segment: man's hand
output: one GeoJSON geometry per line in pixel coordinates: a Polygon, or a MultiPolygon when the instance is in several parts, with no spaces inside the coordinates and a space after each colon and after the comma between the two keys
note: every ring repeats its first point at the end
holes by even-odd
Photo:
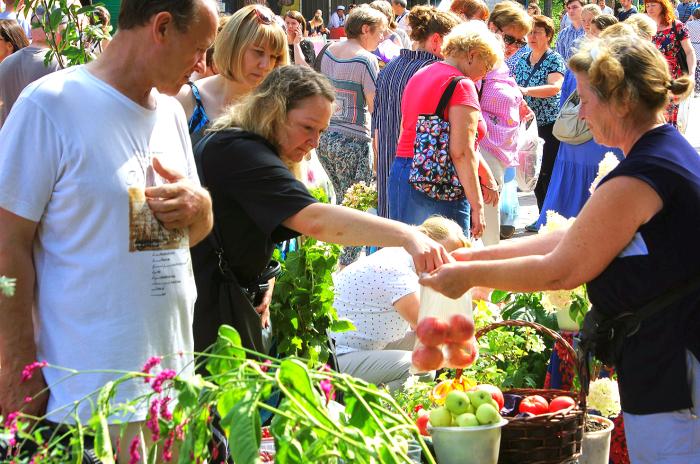
{"type": "Polygon", "coordinates": [[[430,272],[439,267],[444,263],[452,262],[452,259],[443,246],[415,229],[410,236],[408,241],[404,246],[407,252],[413,257],[417,273],[430,272]]]}
{"type": "Polygon", "coordinates": [[[4,417],[15,411],[20,411],[28,415],[39,417],[45,415],[48,398],[48,393],[46,384],[40,368],[34,369],[30,379],[23,380],[22,368],[14,368],[10,365],[4,365],[0,370],[0,414],[4,417]],[[25,401],[31,398],[31,401],[25,401]]]}
{"type": "Polygon", "coordinates": [[[158,159],[153,157],[153,169],[169,183],[155,187],[149,187],[145,189],[145,195],[149,205],[155,216],[168,229],[189,228],[189,247],[193,246],[208,235],[213,225],[213,218],[211,197],[206,190],[196,185],[180,173],[162,165],[158,159]]]}
{"type": "Polygon", "coordinates": [[[274,290],[275,278],[269,279],[269,287],[262,300],[260,304],[255,309],[256,311],[261,317],[262,328],[266,328],[269,326],[270,318],[270,313],[269,308],[274,290]]]}

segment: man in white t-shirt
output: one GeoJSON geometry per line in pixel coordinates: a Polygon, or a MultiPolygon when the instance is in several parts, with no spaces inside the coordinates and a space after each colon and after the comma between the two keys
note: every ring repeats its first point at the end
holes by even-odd
{"type": "Polygon", "coordinates": [[[597,4],[601,9],[601,14],[615,15],[614,14],[614,10],[606,4],[606,0],[597,0],[597,4]]]}
{"type": "MultiPolygon", "coordinates": [[[[48,75],[25,88],[0,132],[0,274],[18,279],[14,298],[0,298],[0,414],[20,410],[59,422],[70,421],[71,405],[115,377],[108,374],[83,375],[57,384],[66,373],[47,366],[26,382],[20,382],[23,367],[36,359],[80,370],[107,369],[139,371],[150,356],[182,353],[163,360],[162,366],[185,375],[192,370],[192,316],[196,293],[188,248],[207,236],[212,226],[211,200],[207,192],[198,185],[184,111],[173,97],[194,71],[204,71],[205,53],[213,41],[217,26],[216,4],[212,1],[122,0],[118,34],[95,62],[48,75]],[[50,393],[23,406],[23,399],[48,386],[50,393]]],[[[149,392],[150,386],[141,379],[120,385],[114,402],[126,401],[149,392]]],[[[137,424],[146,417],[146,404],[138,404],[133,415],[117,418],[137,424]]],[[[89,404],[77,409],[81,421],[90,417],[89,404]]]]}
{"type": "Polygon", "coordinates": [[[410,27],[408,21],[408,17],[409,11],[407,8],[407,4],[406,0],[391,0],[392,9],[395,16],[395,20],[399,27],[408,33],[410,33],[410,27]]]}

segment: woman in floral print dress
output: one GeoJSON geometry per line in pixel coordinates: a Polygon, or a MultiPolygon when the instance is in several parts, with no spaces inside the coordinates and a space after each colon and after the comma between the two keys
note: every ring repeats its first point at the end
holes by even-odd
{"type": "MultiPolygon", "coordinates": [[[[674,9],[669,0],[655,0],[646,2],[646,14],[657,22],[657,33],[651,40],[666,58],[672,78],[679,78],[683,73],[678,58],[681,48],[685,53],[688,66],[688,75],[695,76],[696,60],[695,53],[689,38],[688,30],[683,23],[675,19],[674,9]]],[[[676,98],[671,97],[669,104],[666,108],[665,113],[666,122],[677,126],[679,104],[676,98]]]]}

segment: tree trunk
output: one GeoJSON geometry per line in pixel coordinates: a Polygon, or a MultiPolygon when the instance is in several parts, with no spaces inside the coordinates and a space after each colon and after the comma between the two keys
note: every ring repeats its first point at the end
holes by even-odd
{"type": "Polygon", "coordinates": [[[547,16],[552,17],[553,5],[553,0],[545,0],[543,14],[547,16]]]}

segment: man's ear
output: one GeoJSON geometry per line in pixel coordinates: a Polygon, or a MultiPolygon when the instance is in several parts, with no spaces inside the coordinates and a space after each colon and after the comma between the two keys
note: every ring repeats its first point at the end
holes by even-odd
{"type": "Polygon", "coordinates": [[[155,43],[161,43],[165,41],[166,37],[172,30],[175,27],[172,16],[169,12],[163,11],[153,15],[149,23],[155,43]]]}

